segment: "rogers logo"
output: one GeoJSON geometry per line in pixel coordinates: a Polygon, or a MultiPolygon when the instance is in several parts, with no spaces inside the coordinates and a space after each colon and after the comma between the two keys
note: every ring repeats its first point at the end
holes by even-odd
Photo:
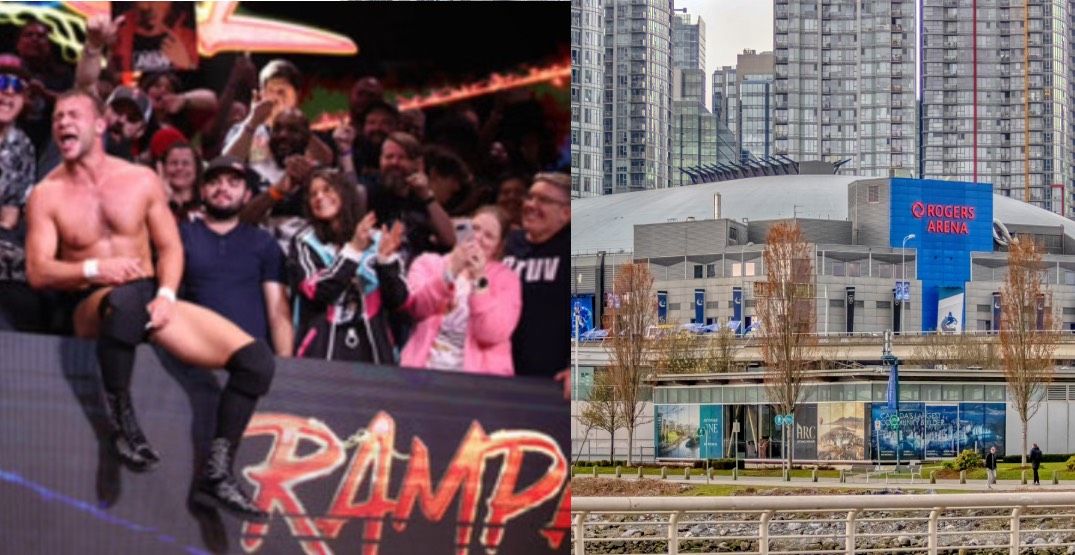
{"type": "Polygon", "coordinates": [[[922,218],[926,212],[926,208],[924,202],[918,201],[912,204],[911,210],[914,217],[918,219],[922,218]]]}

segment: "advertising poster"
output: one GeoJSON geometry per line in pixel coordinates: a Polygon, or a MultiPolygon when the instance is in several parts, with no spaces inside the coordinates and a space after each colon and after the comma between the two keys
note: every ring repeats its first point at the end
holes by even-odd
{"type": "Polygon", "coordinates": [[[667,301],[667,291],[657,291],[657,298],[658,322],[662,324],[667,322],[667,310],[668,306],[667,301]]]}
{"type": "Polygon", "coordinates": [[[893,429],[890,422],[896,411],[884,404],[877,403],[872,405],[870,422],[871,430],[871,458],[877,458],[877,453],[880,448],[880,460],[895,460],[897,441],[900,446],[899,458],[903,460],[921,458],[925,445],[925,438],[923,432],[924,420],[923,403],[899,403],[899,430],[893,429]],[[880,422],[880,431],[876,427],[876,422],[880,422]]]}
{"type": "Polygon", "coordinates": [[[1006,454],[1005,445],[1005,426],[1006,422],[1005,411],[1005,404],[1001,403],[986,403],[984,406],[984,424],[981,436],[983,447],[986,451],[991,446],[995,445],[999,454],[1006,454]]]}
{"type": "Polygon", "coordinates": [[[956,446],[958,406],[954,405],[926,405],[925,410],[925,458],[951,458],[957,456],[956,446]]]}
{"type": "Polygon", "coordinates": [[[817,448],[817,459],[822,460],[860,460],[864,458],[865,435],[864,430],[865,404],[856,402],[845,402],[841,403],[818,403],[817,412],[818,435],[817,448]]]}
{"type": "Polygon", "coordinates": [[[698,433],[699,427],[699,405],[677,405],[655,405],[655,417],[657,452],[657,458],[672,458],[695,459],[700,458],[698,433]]]}
{"type": "Polygon", "coordinates": [[[963,329],[963,316],[964,294],[961,289],[951,288],[941,288],[939,293],[937,319],[937,331],[945,333],[961,333],[963,329]]]}
{"type": "Polygon", "coordinates": [[[173,70],[195,70],[198,65],[198,57],[195,25],[195,6],[193,2],[118,2],[111,2],[113,20],[124,15],[122,22],[117,30],[114,57],[120,69],[125,72],[157,72],[173,70]]]}
{"type": "Polygon", "coordinates": [[[1001,403],[959,403],[957,428],[956,432],[957,450],[970,449],[983,453],[992,445],[996,445],[999,453],[1005,453],[1005,405],[1001,403]]]}
{"type": "Polygon", "coordinates": [[[705,324],[704,314],[705,296],[705,289],[695,289],[694,316],[693,323],[705,324]]]}
{"type": "Polygon", "coordinates": [[[793,456],[797,459],[817,459],[818,417],[817,404],[803,404],[796,407],[794,414],[794,441],[793,456]]]}
{"type": "Polygon", "coordinates": [[[700,415],[700,427],[703,433],[700,439],[701,446],[700,453],[702,458],[714,459],[723,457],[724,447],[724,405],[700,405],[699,409],[700,415]]]}

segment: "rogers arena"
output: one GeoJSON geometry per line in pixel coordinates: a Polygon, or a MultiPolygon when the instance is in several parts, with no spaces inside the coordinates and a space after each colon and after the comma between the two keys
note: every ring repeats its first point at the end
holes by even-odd
{"type": "MultiPolygon", "coordinates": [[[[1056,355],[1064,365],[1075,358],[1075,293],[1075,223],[1053,213],[992,192],[989,184],[901,178],[868,178],[829,174],[769,176],[581,199],[572,202],[573,303],[584,321],[582,333],[599,326],[604,306],[617,300],[613,287],[618,266],[631,260],[650,263],[660,320],[702,333],[724,328],[733,329],[738,371],[656,376],[643,425],[635,431],[634,454],[644,460],[719,458],[776,459],[792,448],[796,461],[867,461],[900,457],[901,461],[948,458],[969,447],[983,453],[996,444],[1000,453],[1019,454],[1020,419],[1006,400],[1006,387],[999,365],[924,359],[937,347],[937,329],[952,334],[948,346],[975,342],[982,354],[998,348],[994,331],[1000,315],[999,292],[1006,274],[1008,242],[1015,236],[1033,236],[1045,249],[1044,262],[1055,322],[1065,331],[1056,355]],[[803,401],[794,416],[792,439],[782,440],[774,408],[766,403],[759,348],[750,331],[756,329],[753,283],[765,279],[762,257],[767,230],[779,220],[796,219],[815,251],[817,329],[821,339],[820,356],[832,362],[827,370],[812,371],[803,401]],[[880,365],[884,330],[894,330],[893,354],[900,358],[898,422],[888,407],[888,368],[880,365]]],[[[1029,428],[1028,444],[1037,442],[1046,454],[1075,451],[1075,371],[1061,366],[1029,428]]],[[[608,365],[609,356],[601,341],[580,340],[572,422],[573,456],[609,460],[609,434],[584,427],[577,421],[593,382],[593,373],[608,365]]],[[[626,432],[617,436],[616,459],[626,458],[626,432]]],[[[591,330],[583,339],[602,335],[591,330]]]]}

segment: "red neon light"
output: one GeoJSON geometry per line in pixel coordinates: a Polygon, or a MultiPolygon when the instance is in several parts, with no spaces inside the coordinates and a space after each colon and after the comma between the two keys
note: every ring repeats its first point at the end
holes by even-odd
{"type": "MultiPolygon", "coordinates": [[[[338,55],[352,55],[358,52],[357,46],[347,37],[308,26],[276,21],[258,17],[233,14],[240,3],[234,0],[217,2],[201,2],[196,10],[198,46],[199,55],[209,58],[222,51],[276,52],[338,55]]],[[[87,18],[110,14],[110,2],[92,1],[67,1],[66,6],[87,18]]]]}
{"type": "MultiPolygon", "coordinates": [[[[474,83],[461,85],[436,91],[427,95],[408,98],[400,100],[397,105],[399,110],[421,109],[494,93],[509,89],[523,87],[547,81],[558,87],[566,86],[570,77],[570,61],[543,67],[531,67],[524,75],[493,74],[486,79],[474,83]]],[[[348,117],[348,112],[323,112],[311,125],[311,130],[324,131],[333,129],[348,117]]]]}

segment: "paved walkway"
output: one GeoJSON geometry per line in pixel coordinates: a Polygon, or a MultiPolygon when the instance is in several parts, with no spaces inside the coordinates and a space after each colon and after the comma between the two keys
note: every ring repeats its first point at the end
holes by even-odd
{"type": "MultiPolygon", "coordinates": [[[[715,476],[707,482],[705,476],[692,476],[690,480],[684,479],[681,471],[677,477],[670,473],[664,481],[668,482],[695,485],[711,484],[762,487],[829,488],[844,488],[853,489],[895,487],[899,488],[960,490],[973,491],[990,491],[985,480],[967,480],[967,484],[960,484],[958,479],[938,479],[936,484],[930,484],[928,478],[922,479],[915,477],[913,484],[906,474],[898,478],[889,478],[887,485],[884,477],[870,476],[868,484],[864,474],[849,475],[846,483],[839,483],[839,478],[819,477],[816,483],[807,478],[793,478],[789,483],[778,477],[748,477],[740,476],[738,480],[732,480],[730,475],[715,476]]],[[[1014,491],[1038,489],[1045,491],[1050,490],[1075,490],[1075,482],[1061,480],[1058,485],[1052,485],[1051,476],[1047,479],[1043,474],[1040,486],[1035,486],[1028,480],[1028,485],[1022,485],[1020,480],[998,480],[992,489],[996,491],[1014,491]]],[[[635,473],[624,473],[621,479],[628,480],[637,480],[635,473]]],[[[642,480],[662,480],[658,475],[645,475],[642,480]]],[[[616,479],[615,474],[598,474],[599,478],[616,479]]],[[[590,474],[583,472],[575,475],[581,478],[593,477],[590,474]]]]}

